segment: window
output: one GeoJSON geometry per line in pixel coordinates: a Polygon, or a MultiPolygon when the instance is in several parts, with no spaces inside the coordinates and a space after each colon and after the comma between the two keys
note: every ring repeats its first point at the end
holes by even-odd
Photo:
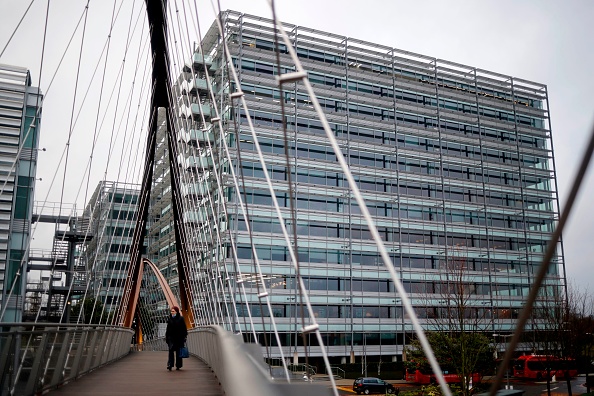
{"type": "Polygon", "coordinates": [[[31,194],[31,186],[34,178],[23,176],[18,176],[17,183],[16,193],[15,198],[15,210],[14,217],[17,219],[28,219],[28,213],[29,203],[32,199],[31,194]]]}

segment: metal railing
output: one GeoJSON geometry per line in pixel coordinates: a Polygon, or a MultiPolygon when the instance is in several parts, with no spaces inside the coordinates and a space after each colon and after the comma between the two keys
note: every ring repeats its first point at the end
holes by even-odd
{"type": "Polygon", "coordinates": [[[317,373],[316,367],[313,366],[305,363],[302,363],[298,364],[288,364],[287,367],[291,372],[296,373],[302,373],[310,377],[316,375],[317,373]]]}
{"type": "Polygon", "coordinates": [[[134,333],[131,329],[115,326],[33,323],[1,323],[0,328],[0,395],[30,395],[39,394],[64,384],[92,370],[121,358],[129,353],[131,341],[134,333]]]}
{"type": "Polygon", "coordinates": [[[266,365],[263,358],[260,345],[244,343],[241,336],[226,331],[218,326],[209,326],[190,330],[188,336],[188,346],[190,353],[205,362],[214,372],[227,396],[271,396],[275,395],[292,396],[307,394],[311,396],[331,395],[332,391],[328,386],[302,381],[286,382],[284,375],[280,378],[273,378],[269,369],[266,365]]]}
{"type": "Polygon", "coordinates": [[[345,370],[339,367],[335,366],[331,366],[330,368],[332,375],[334,375],[335,378],[344,378],[346,377],[345,370]]]}

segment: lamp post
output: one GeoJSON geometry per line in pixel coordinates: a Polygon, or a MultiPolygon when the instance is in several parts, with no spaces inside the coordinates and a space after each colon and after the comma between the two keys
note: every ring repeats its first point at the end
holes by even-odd
{"type": "MultiPolygon", "coordinates": [[[[592,346],[591,341],[588,341],[588,346],[586,349],[587,353],[586,374],[586,385],[587,393],[590,393],[591,387],[590,388],[589,371],[590,365],[594,364],[594,360],[591,360],[591,351],[592,349],[591,344],[592,346]]],[[[588,336],[588,338],[592,337],[594,334],[590,332],[588,332],[584,333],[588,336]]]]}
{"type": "MultiPolygon", "coordinates": [[[[507,334],[507,335],[495,333],[491,335],[494,337],[495,343],[495,351],[494,355],[497,360],[497,356],[498,350],[497,352],[498,346],[497,337],[502,337],[504,340],[504,344],[506,338],[509,337],[513,336],[513,334],[507,334]]],[[[506,373],[505,371],[507,386],[506,384],[506,389],[512,389],[510,388],[509,379],[509,369],[511,368],[506,368],[506,373]]]]}
{"type": "Polygon", "coordinates": [[[366,345],[366,333],[363,333],[363,359],[362,364],[363,362],[363,367],[362,374],[365,376],[363,377],[367,377],[367,364],[366,345]]]}

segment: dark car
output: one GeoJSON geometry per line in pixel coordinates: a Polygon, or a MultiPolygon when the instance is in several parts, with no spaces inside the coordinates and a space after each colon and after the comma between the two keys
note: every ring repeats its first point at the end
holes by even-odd
{"type": "Polygon", "coordinates": [[[392,394],[399,393],[392,384],[386,382],[378,378],[370,377],[361,377],[356,379],[353,385],[353,390],[358,394],[364,393],[365,394],[378,393],[383,394],[387,393],[392,394]]]}

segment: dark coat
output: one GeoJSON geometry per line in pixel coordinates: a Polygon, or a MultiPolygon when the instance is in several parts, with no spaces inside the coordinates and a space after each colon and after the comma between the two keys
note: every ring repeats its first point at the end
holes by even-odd
{"type": "Polygon", "coordinates": [[[185,322],[183,317],[179,313],[174,317],[170,316],[167,322],[166,334],[165,335],[166,341],[168,345],[172,345],[172,347],[177,349],[183,346],[185,341],[187,337],[187,330],[185,322]]]}

